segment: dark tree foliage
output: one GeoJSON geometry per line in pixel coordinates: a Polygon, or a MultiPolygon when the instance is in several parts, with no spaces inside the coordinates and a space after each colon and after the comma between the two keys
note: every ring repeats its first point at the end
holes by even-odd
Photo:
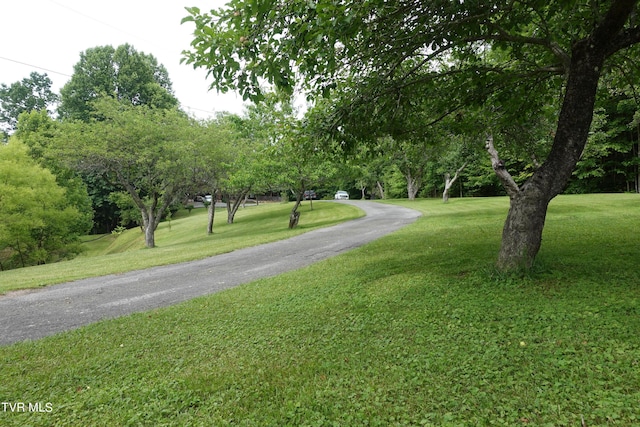
{"type": "Polygon", "coordinates": [[[9,133],[15,130],[17,126],[20,114],[32,111],[45,111],[50,114],[51,108],[59,99],[57,95],[51,91],[52,82],[46,74],[40,74],[36,72],[32,72],[29,77],[8,86],[5,84],[0,84],[0,126],[3,132],[9,133]]]}

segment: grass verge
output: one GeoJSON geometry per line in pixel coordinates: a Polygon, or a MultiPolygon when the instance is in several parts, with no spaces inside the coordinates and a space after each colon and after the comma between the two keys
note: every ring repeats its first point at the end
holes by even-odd
{"type": "Polygon", "coordinates": [[[311,230],[332,225],[362,216],[362,211],[352,206],[334,203],[321,203],[315,202],[311,211],[309,203],[304,203],[301,208],[301,220],[299,226],[292,230],[288,230],[288,217],[292,204],[264,204],[239,210],[232,225],[226,223],[226,209],[216,211],[213,235],[206,235],[207,218],[205,209],[196,209],[186,216],[184,212],[176,219],[161,223],[156,232],[156,249],[145,249],[143,234],[139,228],[127,230],[120,235],[87,236],[84,244],[86,251],[75,260],[0,272],[0,294],[13,290],[31,288],[96,276],[120,273],[155,266],[195,260],[231,251],[237,249],[288,238],[311,230]]]}
{"type": "Polygon", "coordinates": [[[39,341],[0,348],[0,396],[4,402],[50,402],[51,412],[0,412],[0,425],[16,425],[353,426],[485,426],[580,426],[630,426],[640,424],[640,276],[635,264],[640,252],[636,230],[639,198],[634,195],[559,196],[550,207],[542,250],[535,271],[523,277],[500,275],[492,267],[508,202],[503,199],[455,199],[445,206],[437,201],[401,202],[425,213],[419,221],[387,237],[353,251],[297,271],[163,309],[104,322],[39,341]]]}

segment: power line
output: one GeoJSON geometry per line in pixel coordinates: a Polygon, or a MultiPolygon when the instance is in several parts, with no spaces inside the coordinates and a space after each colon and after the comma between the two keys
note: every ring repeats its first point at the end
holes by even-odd
{"type": "MultiPolygon", "coordinates": [[[[159,46],[155,43],[151,41],[112,25],[108,23],[89,15],[74,9],[70,7],[60,3],[54,0],[48,0],[52,3],[60,7],[68,10],[87,19],[94,21],[100,24],[119,32],[135,38],[150,44],[160,49],[164,50],[164,47],[159,46]]],[[[193,111],[197,111],[211,115],[211,114],[215,114],[215,111],[207,110],[189,106],[184,106],[182,107],[193,111]]]]}
{"type": "MultiPolygon", "coordinates": [[[[137,35],[130,33],[103,21],[100,20],[53,0],[48,0],[52,3],[60,7],[68,10],[87,19],[94,21],[100,24],[127,35],[157,46],[156,44],[137,35]]],[[[13,59],[0,56],[0,59],[37,69],[62,76],[71,78],[71,75],[46,68],[13,59]]],[[[183,105],[183,108],[194,111],[198,111],[210,115],[214,115],[216,110],[209,110],[183,105]]]]}
{"type": "Polygon", "coordinates": [[[41,67],[31,64],[12,59],[0,56],[0,59],[3,60],[34,68],[60,75],[67,77],[72,77],[72,76],[65,73],[60,72],[41,67]]]}
{"type": "MultiPolygon", "coordinates": [[[[16,60],[0,56],[0,60],[4,60],[33,68],[60,75],[71,78],[72,76],[65,73],[58,72],[53,70],[31,64],[16,60]]],[[[193,111],[197,111],[209,114],[215,114],[215,110],[206,110],[199,108],[189,106],[185,105],[183,107],[193,111]]]]}

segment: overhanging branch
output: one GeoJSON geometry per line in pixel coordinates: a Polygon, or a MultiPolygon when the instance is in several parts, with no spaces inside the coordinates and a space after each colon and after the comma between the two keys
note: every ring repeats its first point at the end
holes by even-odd
{"type": "Polygon", "coordinates": [[[520,190],[517,184],[506,169],[503,161],[499,157],[498,153],[494,146],[493,140],[493,136],[489,135],[486,140],[485,146],[490,156],[492,164],[492,167],[510,197],[516,196],[520,190]]]}

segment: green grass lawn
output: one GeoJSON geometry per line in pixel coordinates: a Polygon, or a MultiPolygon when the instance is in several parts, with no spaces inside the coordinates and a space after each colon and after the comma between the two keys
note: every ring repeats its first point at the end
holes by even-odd
{"type": "Polygon", "coordinates": [[[306,201],[300,208],[301,218],[299,226],[292,230],[288,230],[288,217],[293,204],[265,204],[241,208],[236,215],[234,224],[226,224],[226,209],[217,209],[213,235],[206,235],[207,215],[206,209],[195,209],[190,214],[181,210],[174,220],[161,223],[156,232],[156,249],[145,249],[143,232],[138,228],[128,230],[120,235],[87,236],[83,239],[85,252],[75,260],[0,272],[0,294],[12,290],[37,287],[89,277],[124,272],[154,266],[194,260],[231,251],[240,248],[283,239],[321,227],[325,227],[362,216],[363,212],[352,206],[330,203],[313,203],[313,211],[306,201]]]}
{"type": "Polygon", "coordinates": [[[498,274],[492,266],[499,247],[501,229],[508,205],[506,198],[456,199],[445,205],[437,200],[395,202],[421,210],[425,215],[414,224],[366,246],[306,268],[171,307],[112,320],[42,340],[0,348],[1,401],[50,403],[51,412],[19,414],[0,410],[0,425],[185,426],[497,426],[582,426],[640,426],[640,301],[639,238],[640,198],[636,195],[559,196],[550,206],[541,253],[534,271],[522,277],[498,274]]]}

